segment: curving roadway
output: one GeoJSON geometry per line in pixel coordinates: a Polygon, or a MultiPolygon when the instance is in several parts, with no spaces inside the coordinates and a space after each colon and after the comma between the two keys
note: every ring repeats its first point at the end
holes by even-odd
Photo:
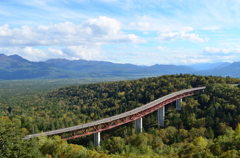
{"type": "Polygon", "coordinates": [[[55,135],[69,132],[79,130],[104,124],[112,121],[122,119],[120,118],[125,118],[132,115],[146,110],[150,108],[167,100],[177,96],[191,92],[195,92],[204,90],[207,87],[198,87],[196,88],[186,89],[166,95],[160,98],[153,101],[142,106],[126,112],[110,117],[103,119],[80,125],[78,125],[70,127],[54,130],[40,133],[32,134],[25,136],[24,139],[28,139],[36,137],[40,137],[39,136],[44,134],[47,135],[55,135]]]}

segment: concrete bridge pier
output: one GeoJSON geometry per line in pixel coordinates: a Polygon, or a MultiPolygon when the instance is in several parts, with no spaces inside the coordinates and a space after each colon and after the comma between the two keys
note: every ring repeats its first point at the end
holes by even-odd
{"type": "Polygon", "coordinates": [[[164,123],[165,111],[165,106],[164,106],[160,108],[159,108],[157,112],[158,116],[158,126],[160,127],[164,127],[164,123]]]}
{"type": "Polygon", "coordinates": [[[134,121],[135,126],[135,130],[139,132],[142,132],[142,118],[140,118],[134,121]]]}
{"type": "Polygon", "coordinates": [[[181,110],[181,105],[182,99],[178,99],[177,101],[176,99],[176,108],[177,110],[181,110]]]}
{"type": "Polygon", "coordinates": [[[94,145],[95,147],[100,146],[100,132],[96,132],[98,133],[94,133],[94,145]]]}

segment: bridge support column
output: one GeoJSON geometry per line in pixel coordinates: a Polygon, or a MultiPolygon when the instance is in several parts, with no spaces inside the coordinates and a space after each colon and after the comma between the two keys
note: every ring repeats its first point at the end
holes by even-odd
{"type": "Polygon", "coordinates": [[[140,118],[134,121],[135,126],[135,130],[138,132],[142,132],[142,118],[140,118]]]}
{"type": "Polygon", "coordinates": [[[100,132],[96,132],[98,133],[94,133],[94,143],[95,147],[100,146],[100,132]]]}
{"type": "Polygon", "coordinates": [[[165,111],[165,106],[164,106],[160,108],[159,108],[157,112],[158,114],[158,126],[160,127],[164,127],[164,123],[165,111]]]}
{"type": "Polygon", "coordinates": [[[176,108],[177,110],[181,110],[181,105],[182,99],[178,99],[177,101],[176,99],[176,108]]]}

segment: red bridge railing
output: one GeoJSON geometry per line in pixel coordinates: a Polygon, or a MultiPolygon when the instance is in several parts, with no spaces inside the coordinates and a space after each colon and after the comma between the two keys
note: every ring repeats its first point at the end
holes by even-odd
{"type": "Polygon", "coordinates": [[[84,124],[65,128],[50,131],[46,132],[39,133],[27,135],[24,139],[30,139],[28,138],[38,137],[41,135],[60,135],[65,139],[67,140],[76,138],[84,136],[103,131],[122,125],[131,122],[151,113],[156,110],[176,100],[181,99],[188,96],[194,95],[197,92],[202,91],[207,87],[197,87],[199,88],[194,88],[183,90],[169,94],[153,101],[140,107],[134,109],[127,112],[103,119],[84,124]]]}

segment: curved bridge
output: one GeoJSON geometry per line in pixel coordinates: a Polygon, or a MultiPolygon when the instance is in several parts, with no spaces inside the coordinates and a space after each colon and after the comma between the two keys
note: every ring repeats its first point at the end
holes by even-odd
{"type": "Polygon", "coordinates": [[[98,135],[94,135],[98,141],[98,143],[94,145],[98,147],[100,140],[100,132],[106,130],[122,125],[135,120],[135,128],[139,128],[141,131],[142,125],[142,117],[153,112],[153,111],[158,110],[158,122],[159,126],[164,126],[164,120],[165,110],[164,106],[176,100],[176,108],[181,111],[181,105],[180,103],[182,98],[193,95],[197,92],[205,91],[203,90],[207,87],[197,87],[199,88],[195,88],[187,89],[172,93],[162,97],[142,106],[126,112],[114,116],[99,120],[84,124],[55,130],[34,134],[27,135],[24,139],[30,139],[28,138],[38,137],[41,135],[61,135],[65,140],[77,138],[94,133],[98,135]]]}

